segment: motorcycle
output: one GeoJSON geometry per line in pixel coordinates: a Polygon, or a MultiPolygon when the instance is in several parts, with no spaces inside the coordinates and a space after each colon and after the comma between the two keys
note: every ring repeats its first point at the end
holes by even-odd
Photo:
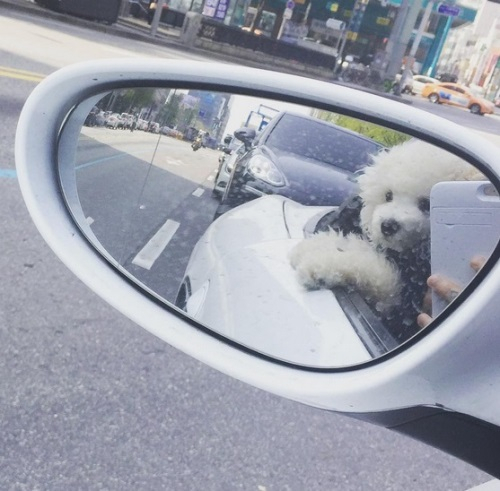
{"type": "Polygon", "coordinates": [[[202,138],[199,136],[195,138],[196,139],[192,142],[191,146],[194,152],[200,149],[203,145],[202,138]]]}

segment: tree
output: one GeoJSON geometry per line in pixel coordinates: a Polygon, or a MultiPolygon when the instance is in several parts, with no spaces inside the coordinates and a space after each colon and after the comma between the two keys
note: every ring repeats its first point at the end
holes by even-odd
{"type": "Polygon", "coordinates": [[[387,147],[398,145],[410,139],[410,136],[394,130],[389,129],[379,125],[343,115],[341,115],[324,111],[319,112],[319,119],[331,122],[339,126],[346,128],[370,138],[387,147]]]}
{"type": "Polygon", "coordinates": [[[162,107],[159,112],[157,119],[161,126],[165,125],[173,128],[173,127],[177,126],[180,107],[182,99],[182,94],[176,94],[174,90],[174,93],[169,97],[167,101],[162,107]]]}

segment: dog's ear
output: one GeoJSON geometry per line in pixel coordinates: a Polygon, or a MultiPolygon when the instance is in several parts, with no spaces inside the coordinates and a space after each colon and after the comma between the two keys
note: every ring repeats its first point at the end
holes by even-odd
{"type": "Polygon", "coordinates": [[[362,231],[360,218],[360,214],[362,206],[362,201],[360,195],[355,195],[346,199],[334,212],[327,215],[318,224],[317,231],[324,231],[333,230],[343,234],[344,236],[349,234],[362,235],[362,231]]]}

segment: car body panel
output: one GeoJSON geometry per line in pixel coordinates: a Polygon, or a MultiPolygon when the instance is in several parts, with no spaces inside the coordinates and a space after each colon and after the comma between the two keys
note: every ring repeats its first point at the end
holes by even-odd
{"type": "Polygon", "coordinates": [[[304,237],[304,223],[319,213],[332,209],[303,206],[280,196],[265,196],[232,210],[214,222],[200,239],[192,254],[185,273],[185,281],[189,282],[191,293],[185,309],[196,320],[245,345],[259,348],[261,352],[285,360],[291,360],[314,366],[339,365],[370,360],[370,355],[337,302],[333,293],[327,290],[307,291],[299,283],[288,259],[291,248],[304,237]],[[267,323],[261,323],[262,315],[267,319],[267,323]],[[298,220],[302,220],[302,226],[298,226],[298,220]]]}
{"type": "Polygon", "coordinates": [[[233,148],[229,147],[230,153],[222,152],[219,158],[219,167],[214,182],[214,194],[221,196],[223,195],[229,181],[232,169],[238,157],[246,152],[244,146],[241,142],[238,146],[232,145],[233,148]]]}

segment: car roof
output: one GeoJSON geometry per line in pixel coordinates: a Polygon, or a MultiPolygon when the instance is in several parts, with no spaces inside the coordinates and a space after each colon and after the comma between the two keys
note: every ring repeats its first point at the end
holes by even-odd
{"type": "Polygon", "coordinates": [[[345,133],[362,139],[368,141],[372,142],[378,145],[383,149],[383,145],[376,141],[368,137],[357,132],[331,122],[320,119],[313,116],[309,116],[304,114],[288,110],[284,111],[281,111],[273,117],[272,121],[279,118],[280,119],[288,115],[300,118],[325,125],[336,129],[345,133]]]}

